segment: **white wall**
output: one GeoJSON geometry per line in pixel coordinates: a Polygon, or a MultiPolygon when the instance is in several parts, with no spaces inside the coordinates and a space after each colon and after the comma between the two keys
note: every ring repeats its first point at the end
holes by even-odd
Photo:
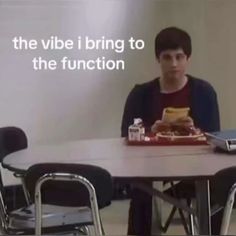
{"type": "MultiPolygon", "coordinates": [[[[217,90],[219,101],[223,128],[236,128],[236,113],[234,107],[236,82],[235,81],[236,29],[234,25],[236,20],[236,1],[232,0],[225,1],[221,0],[210,1],[204,0],[164,0],[160,1],[142,0],[73,0],[57,0],[0,0],[0,108],[1,112],[0,121],[0,126],[13,125],[21,127],[26,131],[30,145],[37,143],[54,143],[69,140],[84,138],[93,138],[116,137],[120,136],[120,126],[124,103],[129,91],[135,84],[150,80],[156,76],[159,71],[154,54],[154,39],[157,32],[166,26],[178,26],[188,31],[192,37],[193,45],[193,53],[189,73],[207,80],[211,82],[217,90]],[[65,55],[69,57],[92,56],[101,56],[101,52],[78,52],[77,50],[57,52],[33,51],[17,51],[13,49],[12,38],[20,35],[26,38],[40,39],[55,35],[65,38],[75,38],[80,35],[88,35],[94,38],[104,36],[115,39],[120,38],[127,40],[130,36],[143,39],[146,44],[145,49],[141,51],[132,51],[127,48],[122,55],[126,62],[126,67],[125,71],[38,71],[32,69],[31,61],[33,57],[41,55],[47,59],[58,59],[65,55]]],[[[110,50],[107,55],[112,58],[118,56],[110,50]]]]}
{"type": "MultiPolygon", "coordinates": [[[[143,19],[139,17],[143,12],[143,1],[138,3],[132,18],[129,13],[133,8],[133,1],[14,1],[3,1],[0,8],[1,46],[0,60],[1,68],[0,101],[1,113],[0,126],[12,124],[22,127],[27,133],[31,143],[39,142],[41,143],[56,142],[71,139],[98,137],[112,137],[120,135],[120,124],[123,106],[128,92],[136,81],[148,80],[154,76],[154,71],[153,34],[147,30],[148,22],[142,23],[143,19]],[[32,57],[40,55],[48,59],[60,58],[65,55],[79,57],[79,51],[48,52],[42,51],[13,51],[11,39],[19,35],[28,38],[46,38],[52,35],[56,35],[66,38],[75,38],[79,35],[88,35],[94,38],[104,36],[116,39],[120,38],[127,39],[131,36],[144,38],[147,42],[145,51],[133,52],[129,49],[122,55],[126,60],[126,70],[118,72],[82,71],[33,71],[31,67],[32,57]],[[143,26],[147,29],[142,30],[143,26]]],[[[86,52],[92,54],[97,52],[86,52]]]]}

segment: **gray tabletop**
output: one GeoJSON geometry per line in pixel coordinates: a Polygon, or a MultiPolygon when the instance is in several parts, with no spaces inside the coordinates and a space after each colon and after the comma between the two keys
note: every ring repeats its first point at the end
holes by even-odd
{"type": "Polygon", "coordinates": [[[119,177],[135,178],[136,177],[153,178],[162,180],[166,178],[178,179],[189,178],[207,178],[213,175],[222,168],[228,167],[236,165],[236,156],[222,153],[215,153],[211,147],[206,145],[196,146],[128,146],[125,144],[125,140],[121,138],[115,139],[99,139],[83,140],[54,145],[37,146],[13,153],[5,157],[3,161],[3,167],[16,172],[20,172],[24,171],[33,164],[47,162],[70,163],[79,163],[97,165],[106,169],[110,172],[112,176],[119,177]]]}
{"type": "Polygon", "coordinates": [[[215,153],[211,147],[206,145],[198,146],[127,146],[121,137],[116,139],[105,139],[83,140],[54,145],[37,146],[13,153],[4,158],[2,165],[6,168],[17,173],[23,173],[32,165],[38,163],[52,162],[65,163],[77,163],[97,165],[106,169],[110,172],[113,177],[133,179],[142,178],[157,180],[174,179],[172,180],[189,179],[196,180],[197,207],[199,210],[199,218],[200,234],[208,235],[211,233],[210,224],[210,207],[209,178],[213,176],[216,172],[224,168],[236,165],[236,156],[223,153],[215,153]]]}

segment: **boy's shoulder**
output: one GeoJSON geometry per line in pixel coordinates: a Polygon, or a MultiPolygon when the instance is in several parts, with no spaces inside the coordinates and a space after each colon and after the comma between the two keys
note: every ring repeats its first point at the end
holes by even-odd
{"type": "Polygon", "coordinates": [[[195,87],[203,89],[207,89],[214,90],[213,86],[208,81],[195,77],[191,75],[187,75],[189,79],[190,83],[193,87],[195,87]]]}
{"type": "Polygon", "coordinates": [[[144,83],[138,84],[135,85],[135,88],[139,89],[137,90],[147,91],[145,90],[155,89],[159,89],[160,85],[159,84],[159,77],[156,78],[150,81],[144,83]]]}

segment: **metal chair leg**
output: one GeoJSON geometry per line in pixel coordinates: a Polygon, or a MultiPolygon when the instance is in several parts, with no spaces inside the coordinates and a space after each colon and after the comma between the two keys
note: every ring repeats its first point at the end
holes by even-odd
{"type": "Polygon", "coordinates": [[[80,235],[82,233],[84,235],[91,235],[91,234],[90,230],[88,226],[83,226],[79,228],[79,232],[78,232],[74,235],[80,235]]]}
{"type": "MultiPolygon", "coordinates": [[[[183,211],[174,206],[172,209],[170,214],[164,226],[161,228],[163,232],[166,232],[173,218],[176,211],[177,210],[178,210],[180,217],[182,223],[185,231],[187,233],[185,234],[190,234],[190,231],[188,227],[188,224],[185,218],[183,211]]],[[[170,183],[172,190],[172,192],[173,196],[178,197],[178,196],[174,188],[174,182],[171,181],[170,183]]],[[[187,203],[189,206],[188,202],[187,200],[187,203]]]]}
{"type": "Polygon", "coordinates": [[[180,209],[178,209],[179,214],[184,228],[186,234],[189,235],[190,233],[188,228],[188,224],[187,224],[183,211],[180,209]]]}
{"type": "MultiPolygon", "coordinates": [[[[189,219],[189,231],[190,235],[196,235],[195,224],[195,219],[193,215],[191,214],[190,213],[188,217],[189,219]]],[[[192,201],[191,199],[187,199],[187,203],[189,207],[193,207],[192,201]]]]}
{"type": "Polygon", "coordinates": [[[177,208],[178,207],[173,206],[175,207],[172,207],[172,209],[169,215],[169,216],[166,221],[163,227],[162,225],[161,228],[162,232],[166,233],[169,226],[176,212],[177,208]]]}
{"type": "Polygon", "coordinates": [[[102,235],[105,235],[105,231],[102,223],[100,212],[99,213],[99,218],[101,226],[102,235]]]}
{"type": "Polygon", "coordinates": [[[195,229],[193,215],[189,215],[189,219],[190,223],[189,227],[190,229],[189,230],[191,235],[195,235],[195,229]]]}
{"type": "Polygon", "coordinates": [[[229,227],[230,220],[234,203],[235,197],[236,188],[236,184],[235,184],[231,187],[226,204],[223,215],[222,223],[220,233],[220,235],[227,235],[229,227]]]}

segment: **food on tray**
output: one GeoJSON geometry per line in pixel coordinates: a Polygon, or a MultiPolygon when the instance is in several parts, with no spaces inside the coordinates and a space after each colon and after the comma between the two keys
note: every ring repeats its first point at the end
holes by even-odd
{"type": "Polygon", "coordinates": [[[167,135],[184,136],[188,136],[197,135],[201,134],[201,130],[195,127],[194,128],[194,124],[192,118],[188,116],[188,117],[177,119],[177,120],[173,122],[159,121],[156,122],[156,133],[162,134],[163,135],[167,135]]]}
{"type": "Polygon", "coordinates": [[[162,119],[162,121],[169,122],[174,122],[179,119],[181,118],[185,118],[188,117],[190,109],[189,107],[177,108],[168,107],[163,110],[162,119]]]}
{"type": "Polygon", "coordinates": [[[161,137],[166,136],[173,136],[177,137],[179,136],[192,137],[196,137],[202,134],[200,130],[194,126],[194,122],[192,118],[189,115],[190,108],[189,107],[177,108],[168,107],[163,110],[162,119],[163,120],[160,120],[156,121],[152,128],[152,132],[157,133],[157,136],[161,137]]]}

